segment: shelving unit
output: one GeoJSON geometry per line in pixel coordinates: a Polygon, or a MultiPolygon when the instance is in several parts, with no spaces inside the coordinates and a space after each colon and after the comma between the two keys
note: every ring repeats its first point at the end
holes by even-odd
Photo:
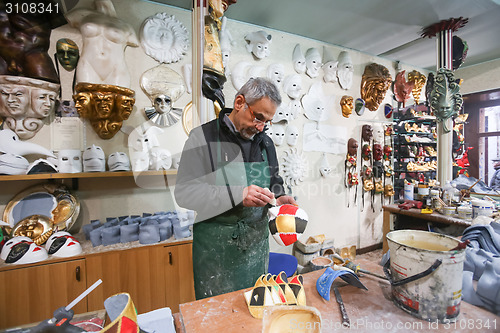
{"type": "Polygon", "coordinates": [[[394,200],[398,200],[403,198],[404,180],[410,181],[414,180],[420,183],[427,183],[431,180],[436,180],[437,168],[432,168],[433,164],[437,167],[437,141],[434,134],[436,123],[435,117],[430,116],[430,112],[427,106],[420,104],[398,109],[394,112],[393,118],[394,122],[394,136],[393,147],[394,169],[394,185],[395,195],[394,200]],[[417,131],[409,130],[414,128],[425,129],[425,131],[417,131]]]}

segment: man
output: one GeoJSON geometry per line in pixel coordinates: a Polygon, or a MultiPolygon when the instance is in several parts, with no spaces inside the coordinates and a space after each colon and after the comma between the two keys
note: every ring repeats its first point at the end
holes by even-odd
{"type": "Polygon", "coordinates": [[[180,206],[198,211],[193,231],[193,263],[196,299],[205,298],[252,286],[260,275],[267,271],[269,249],[268,242],[268,232],[267,205],[276,197],[276,204],[296,204],[292,197],[284,195],[283,180],[278,174],[278,164],[276,152],[272,141],[263,131],[266,125],[273,117],[277,108],[281,103],[281,98],[275,85],[264,78],[254,78],[245,83],[236,95],[233,110],[225,109],[221,111],[218,118],[192,130],[183,150],[180,162],[175,191],[175,199],[180,206]]]}

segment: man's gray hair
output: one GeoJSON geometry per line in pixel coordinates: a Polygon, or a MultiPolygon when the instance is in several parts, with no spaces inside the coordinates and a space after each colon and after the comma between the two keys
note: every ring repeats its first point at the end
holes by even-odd
{"type": "Polygon", "coordinates": [[[265,97],[267,97],[279,107],[282,101],[278,89],[273,82],[263,78],[259,77],[249,79],[241,88],[237,93],[235,97],[239,95],[244,95],[245,99],[248,104],[252,104],[265,97]]]}

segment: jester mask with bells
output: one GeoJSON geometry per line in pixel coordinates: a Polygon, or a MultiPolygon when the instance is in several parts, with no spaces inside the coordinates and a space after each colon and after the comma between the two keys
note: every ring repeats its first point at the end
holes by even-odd
{"type": "Polygon", "coordinates": [[[130,89],[118,86],[101,84],[80,83],[75,86],[76,93],[73,97],[76,108],[81,117],[89,120],[94,130],[101,139],[111,139],[121,128],[124,120],[128,119],[132,111],[135,102],[134,91],[130,89]]]}
{"type": "Polygon", "coordinates": [[[277,243],[283,246],[287,246],[296,242],[304,232],[308,221],[308,215],[304,210],[294,205],[286,204],[285,205],[277,206],[270,208],[268,212],[269,222],[269,227],[270,231],[277,243]]]}
{"type": "Polygon", "coordinates": [[[347,175],[347,180],[346,187],[354,186],[358,184],[358,176],[356,172],[357,162],[357,157],[358,141],[351,137],[348,141],[348,146],[346,158],[345,163],[345,171],[347,175]]]}
{"type": "Polygon", "coordinates": [[[362,76],[361,87],[361,98],[366,102],[366,107],[371,111],[376,111],[384,99],[387,91],[392,83],[392,78],[388,69],[382,65],[374,63],[366,66],[362,76]]]}

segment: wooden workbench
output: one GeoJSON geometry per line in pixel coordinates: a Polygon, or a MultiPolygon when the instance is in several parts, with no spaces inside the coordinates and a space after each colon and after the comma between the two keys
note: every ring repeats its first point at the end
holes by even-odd
{"type": "MultiPolygon", "coordinates": [[[[500,318],[484,309],[462,302],[460,314],[456,323],[448,325],[427,322],[414,317],[394,305],[390,298],[391,290],[390,284],[386,281],[366,274],[360,278],[363,283],[368,289],[367,291],[348,285],[339,278],[334,283],[338,285],[351,323],[351,330],[361,332],[427,332],[431,331],[448,332],[498,332],[500,328],[500,318]],[[484,329],[488,322],[491,330],[484,329]],[[470,320],[471,325],[467,326],[470,320]]],[[[253,318],[249,312],[243,294],[247,289],[180,305],[180,315],[176,323],[178,331],[187,333],[200,332],[262,332],[262,320],[253,318]]],[[[325,270],[321,270],[304,274],[304,282],[308,306],[313,306],[320,311],[322,318],[322,332],[333,332],[341,324],[341,314],[332,289],[330,301],[324,300],[318,293],[316,289],[316,280],[325,270]]],[[[383,275],[381,266],[365,259],[361,259],[356,262],[364,269],[383,275]]]]}
{"type": "Polygon", "coordinates": [[[386,234],[393,230],[393,215],[402,215],[414,218],[422,221],[422,223],[432,222],[433,223],[439,223],[451,225],[457,225],[467,227],[471,225],[470,222],[463,219],[455,218],[457,217],[446,216],[434,211],[433,213],[429,214],[422,214],[420,209],[412,208],[406,210],[399,208],[397,204],[392,204],[388,205],[383,205],[383,253],[387,252],[388,246],[386,238],[386,234]]]}

